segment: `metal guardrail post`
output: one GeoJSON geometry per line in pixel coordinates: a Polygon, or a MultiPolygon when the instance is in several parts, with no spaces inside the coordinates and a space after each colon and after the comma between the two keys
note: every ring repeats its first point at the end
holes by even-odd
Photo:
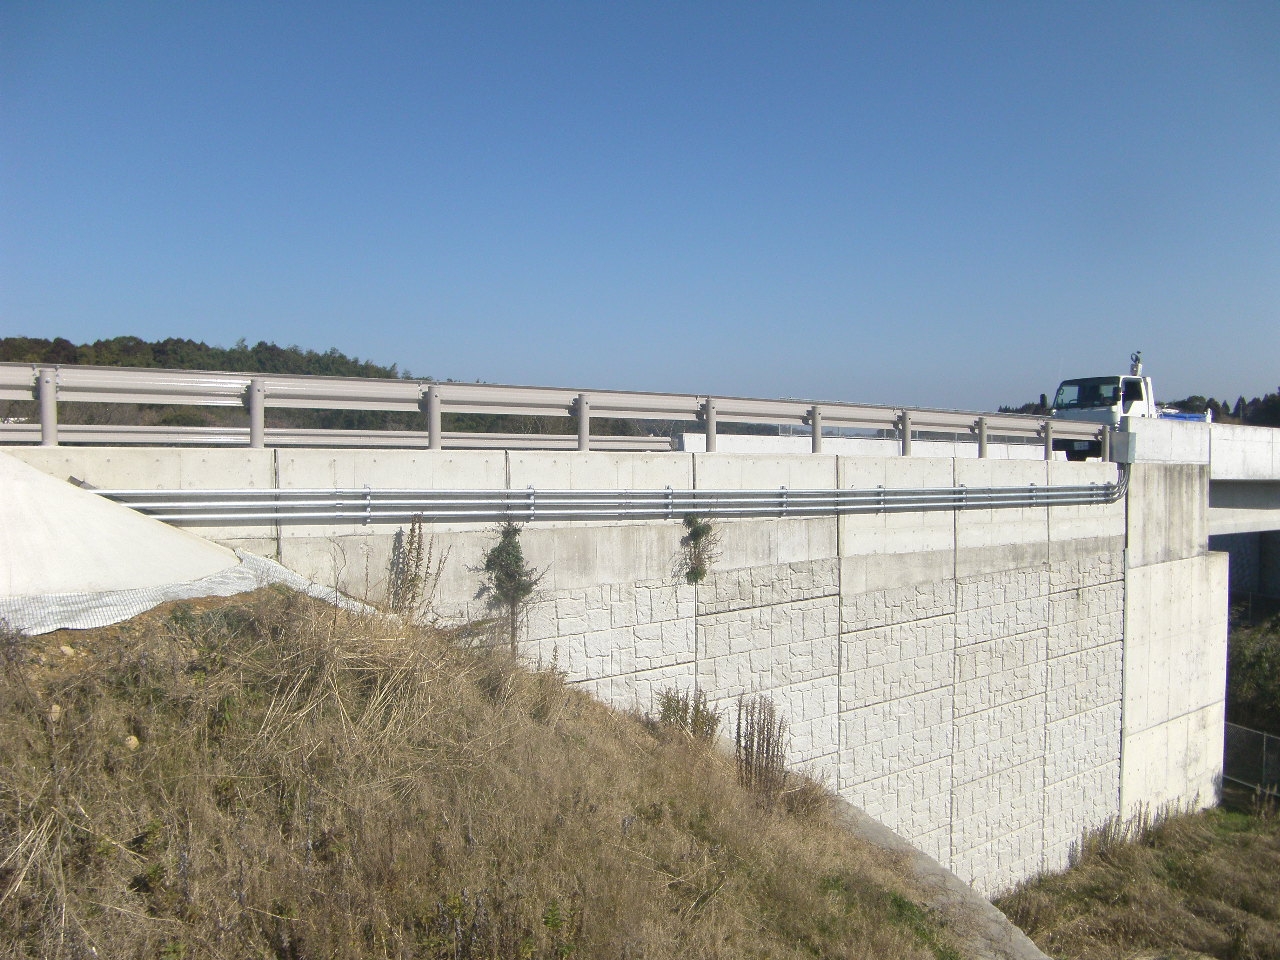
{"type": "Polygon", "coordinates": [[[978,457],[984,459],[988,457],[987,418],[981,416],[976,422],[976,427],[978,447],[978,457]]]}
{"type": "Polygon", "coordinates": [[[246,404],[248,408],[249,418],[250,448],[260,449],[265,447],[265,382],[260,378],[253,378],[250,382],[246,395],[246,404]]]}
{"type": "Polygon", "coordinates": [[[1047,461],[1052,460],[1053,454],[1053,426],[1052,421],[1046,420],[1042,426],[1042,433],[1044,440],[1044,459],[1047,461]]]}
{"type": "Polygon", "coordinates": [[[425,396],[428,425],[428,448],[434,450],[441,450],[441,400],[437,385],[432,383],[427,388],[425,396]]]}
{"type": "Polygon", "coordinates": [[[588,395],[584,393],[578,395],[575,401],[575,410],[578,422],[578,451],[588,451],[590,447],[590,401],[588,395]]]}
{"type": "Polygon", "coordinates": [[[706,447],[706,452],[716,452],[717,444],[716,403],[714,398],[708,397],[702,405],[705,429],[706,447]]]}
{"type": "Polygon", "coordinates": [[[910,411],[903,409],[898,418],[898,422],[901,435],[901,454],[904,456],[911,456],[911,420],[910,411]]]}
{"type": "Polygon", "coordinates": [[[56,369],[40,368],[37,375],[37,388],[41,429],[41,446],[58,446],[57,398],[57,373],[56,369]]]}
{"type": "Polygon", "coordinates": [[[1101,449],[1101,459],[1103,463],[1110,462],[1112,458],[1111,449],[1111,435],[1112,431],[1107,427],[1104,426],[1100,431],[1101,449]]]}
{"type": "Polygon", "coordinates": [[[809,417],[812,429],[812,442],[811,451],[816,454],[822,452],[822,408],[816,405],[810,409],[809,417]]]}

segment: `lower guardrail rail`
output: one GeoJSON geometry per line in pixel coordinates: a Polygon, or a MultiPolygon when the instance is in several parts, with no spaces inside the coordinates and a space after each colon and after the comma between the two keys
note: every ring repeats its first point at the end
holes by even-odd
{"type": "Polygon", "coordinates": [[[175,524],[386,522],[512,522],[671,519],[687,514],[723,518],[815,517],[860,514],[1078,506],[1114,503],[1126,494],[1128,475],[1122,468],[1115,484],[994,487],[882,488],[834,490],[775,489],[757,490],[554,490],[533,488],[497,490],[332,489],[148,490],[95,490],[99,494],[154,518],[175,524]]]}

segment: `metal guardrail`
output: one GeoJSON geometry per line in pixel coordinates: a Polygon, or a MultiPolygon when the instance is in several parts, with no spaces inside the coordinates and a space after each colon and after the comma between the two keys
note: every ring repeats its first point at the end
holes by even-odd
{"type": "MultiPolygon", "coordinates": [[[[59,444],[103,446],[189,446],[243,448],[249,446],[249,428],[195,426],[191,427],[121,425],[61,425],[58,429],[59,444]]],[[[272,447],[324,447],[428,449],[428,436],[421,431],[282,428],[266,428],[265,445],[272,447]]],[[[498,449],[577,450],[577,435],[445,432],[440,439],[442,449],[498,449]]],[[[669,437],[592,435],[590,449],[608,451],[655,452],[672,450],[673,442],[669,437]]],[[[0,427],[0,442],[38,444],[41,439],[41,426],[37,424],[5,424],[0,427]]]]}
{"type": "Polygon", "coordinates": [[[688,514],[718,518],[801,518],[853,514],[1049,507],[1114,503],[1125,495],[1129,473],[1122,467],[1116,484],[1004,487],[893,488],[805,490],[782,488],[767,490],[549,490],[532,488],[503,490],[311,489],[173,490],[95,490],[98,494],[160,520],[179,525],[284,522],[405,522],[419,517],[424,522],[469,522],[672,519],[688,514]]]}
{"type": "MultiPolygon", "coordinates": [[[[40,412],[39,441],[44,446],[65,442],[145,442],[118,437],[140,436],[117,427],[95,433],[58,423],[57,403],[79,402],[196,405],[247,408],[250,422],[246,431],[214,431],[228,445],[246,435],[249,447],[289,444],[288,436],[304,432],[266,429],[266,409],[330,409],[426,413],[426,448],[435,449],[475,442],[455,433],[448,444],[440,425],[443,412],[574,417],[577,421],[576,449],[611,449],[605,438],[590,434],[592,417],[640,420],[681,420],[701,422],[710,452],[715,450],[719,422],[810,426],[813,452],[821,452],[823,426],[892,431],[905,455],[910,455],[913,434],[942,431],[972,437],[984,457],[989,435],[1040,439],[1049,459],[1054,439],[1105,440],[1097,425],[1012,414],[994,414],[788,399],[784,400],[405,380],[278,375],[92,366],[52,366],[0,363],[0,400],[37,400],[40,412]]],[[[377,431],[327,431],[306,437],[307,445],[378,445],[369,436],[377,431]]],[[[209,438],[198,427],[172,427],[151,442],[200,444],[209,438]]],[[[0,440],[35,442],[33,425],[0,425],[0,440]]]]}
{"type": "Polygon", "coordinates": [[[1225,728],[1223,764],[1223,778],[1246,786],[1271,790],[1280,790],[1280,737],[1227,722],[1225,728]]]}

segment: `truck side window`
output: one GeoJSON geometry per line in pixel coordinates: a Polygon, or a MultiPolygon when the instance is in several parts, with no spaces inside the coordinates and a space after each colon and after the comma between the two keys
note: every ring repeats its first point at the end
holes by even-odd
{"type": "Polygon", "coordinates": [[[1123,383],[1123,392],[1122,396],[1123,412],[1128,413],[1133,403],[1143,401],[1143,395],[1142,381],[1137,379],[1125,379],[1123,383]]]}

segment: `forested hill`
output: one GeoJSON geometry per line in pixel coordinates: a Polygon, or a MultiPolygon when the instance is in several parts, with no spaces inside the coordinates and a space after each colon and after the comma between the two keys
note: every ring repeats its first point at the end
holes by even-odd
{"type": "Polygon", "coordinates": [[[261,341],[251,347],[242,339],[229,349],[187,339],[173,338],[152,342],[126,336],[77,345],[63,338],[49,339],[20,337],[0,338],[0,362],[141,367],[263,373],[381,378],[408,378],[408,371],[399,371],[395,363],[388,367],[349,357],[334,348],[322,353],[294,346],[284,347],[261,341]]]}

